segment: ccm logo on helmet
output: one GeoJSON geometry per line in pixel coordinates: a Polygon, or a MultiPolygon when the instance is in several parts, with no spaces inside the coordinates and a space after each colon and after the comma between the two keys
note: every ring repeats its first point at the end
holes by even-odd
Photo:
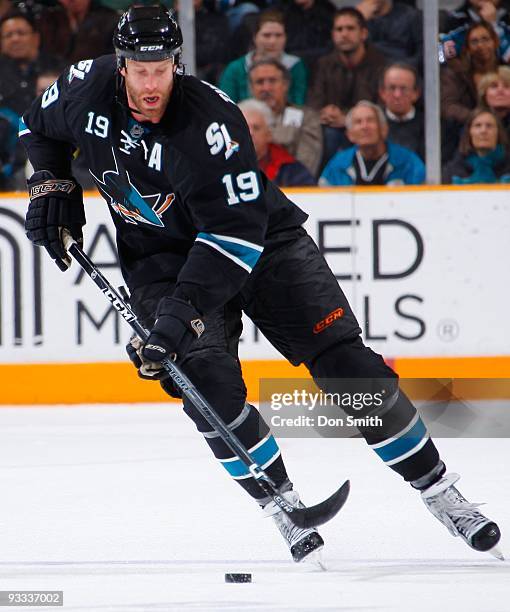
{"type": "Polygon", "coordinates": [[[163,49],[163,45],[143,45],[139,47],[140,52],[141,51],[158,51],[163,49]]]}
{"type": "Polygon", "coordinates": [[[326,316],[326,317],[317,323],[315,325],[313,329],[313,333],[316,334],[320,333],[333,324],[337,320],[343,316],[344,312],[343,308],[337,308],[326,316]]]}

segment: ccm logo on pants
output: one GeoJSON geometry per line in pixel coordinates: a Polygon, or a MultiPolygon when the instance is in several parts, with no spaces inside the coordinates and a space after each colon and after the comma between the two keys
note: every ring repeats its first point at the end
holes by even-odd
{"type": "Polygon", "coordinates": [[[323,319],[317,323],[315,325],[313,329],[313,333],[317,334],[323,331],[328,327],[332,325],[335,321],[339,319],[343,316],[344,312],[343,308],[337,308],[329,314],[323,319]]]}

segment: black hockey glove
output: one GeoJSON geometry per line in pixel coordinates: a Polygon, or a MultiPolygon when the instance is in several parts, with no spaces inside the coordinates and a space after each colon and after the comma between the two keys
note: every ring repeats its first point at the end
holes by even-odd
{"type": "Polygon", "coordinates": [[[161,362],[156,362],[150,361],[142,354],[143,342],[137,335],[133,335],[126,346],[126,350],[131,361],[138,371],[140,377],[146,380],[161,380],[168,377],[169,375],[163,367],[161,362]]]}
{"type": "Polygon", "coordinates": [[[182,399],[182,393],[176,386],[167,371],[162,367],[161,362],[153,362],[146,359],[142,354],[143,342],[137,335],[133,335],[126,346],[126,350],[131,361],[138,371],[140,378],[147,380],[155,380],[159,381],[164,391],[172,397],[182,399]]]}
{"type": "Polygon", "coordinates": [[[204,325],[200,315],[193,306],[184,300],[172,297],[163,297],[158,304],[157,318],[149,337],[142,351],[143,356],[150,361],[157,362],[168,356],[174,360],[184,358],[194,340],[198,339],[204,331],[204,325]]]}
{"type": "Polygon", "coordinates": [[[62,239],[62,229],[67,229],[78,243],[83,243],[82,227],[86,222],[83,203],[83,194],[81,186],[73,179],[56,179],[50,171],[39,171],[34,173],[27,182],[30,200],[25,222],[26,235],[36,246],[44,246],[61,271],[66,271],[72,262],[65,249],[62,239]]]}

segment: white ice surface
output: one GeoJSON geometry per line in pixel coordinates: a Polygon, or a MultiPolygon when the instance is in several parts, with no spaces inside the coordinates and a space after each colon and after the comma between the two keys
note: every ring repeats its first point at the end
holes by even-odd
{"type": "MultiPolygon", "coordinates": [[[[270,519],[263,519],[257,506],[212,458],[206,444],[177,406],[153,405],[0,408],[0,590],[64,590],[64,607],[54,610],[116,612],[175,610],[274,611],[508,612],[510,608],[510,564],[470,550],[460,539],[452,537],[425,509],[418,495],[384,466],[362,440],[280,439],[289,473],[305,501],[312,504],[329,495],[345,478],[351,478],[351,496],[341,513],[321,530],[326,542],[325,557],[329,570],[325,572],[291,562],[288,551],[270,519]],[[224,584],[224,572],[252,572],[253,584],[224,584]]],[[[509,439],[440,440],[438,444],[449,469],[461,472],[460,490],[472,501],[488,501],[485,512],[501,525],[504,553],[510,530],[510,502],[509,439]]]]}

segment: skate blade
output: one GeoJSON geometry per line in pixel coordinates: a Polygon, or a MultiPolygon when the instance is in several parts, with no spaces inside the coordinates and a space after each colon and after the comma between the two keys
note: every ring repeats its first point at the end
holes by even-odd
{"type": "Polygon", "coordinates": [[[322,552],[323,550],[323,546],[313,551],[302,559],[301,563],[313,566],[317,569],[319,569],[322,571],[327,571],[327,566],[324,560],[322,552]]]}
{"type": "Polygon", "coordinates": [[[487,552],[489,553],[497,559],[501,561],[505,561],[505,558],[503,554],[499,548],[495,546],[487,552]]]}

